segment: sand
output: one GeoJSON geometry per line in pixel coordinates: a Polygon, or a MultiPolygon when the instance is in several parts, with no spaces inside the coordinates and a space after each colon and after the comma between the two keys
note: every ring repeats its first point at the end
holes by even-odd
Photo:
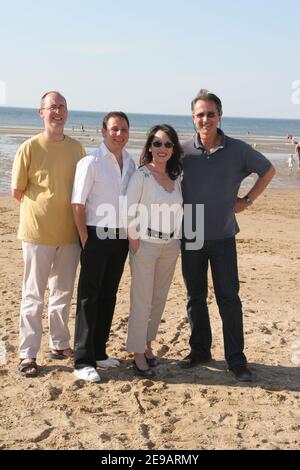
{"type": "MultiPolygon", "coordinates": [[[[238,217],[241,229],[238,239],[239,266],[244,314],[246,352],[254,377],[253,383],[238,383],[227,371],[223,356],[223,345],[220,321],[210,282],[209,299],[213,332],[213,362],[208,366],[200,366],[190,371],[182,371],[175,361],[187,354],[189,331],[185,309],[185,295],[179,261],[157,340],[156,349],[162,363],[157,369],[157,378],[153,380],[141,380],[134,377],[131,369],[132,357],[125,352],[124,343],[129,305],[129,293],[130,277],[127,265],[120,287],[117,306],[109,346],[109,354],[122,360],[121,368],[101,372],[101,384],[84,383],[72,375],[72,361],[52,361],[47,359],[47,315],[44,316],[44,335],[38,362],[42,366],[41,377],[33,379],[25,379],[18,374],[18,325],[22,275],[22,260],[20,243],[16,238],[18,219],[18,206],[8,197],[0,197],[0,266],[1,294],[0,338],[7,349],[7,363],[0,367],[0,448],[5,449],[198,449],[300,449],[300,318],[299,314],[300,256],[300,193],[296,190],[267,190],[252,208],[238,217]]],[[[72,304],[70,324],[73,335],[75,306],[75,297],[72,304]]]]}

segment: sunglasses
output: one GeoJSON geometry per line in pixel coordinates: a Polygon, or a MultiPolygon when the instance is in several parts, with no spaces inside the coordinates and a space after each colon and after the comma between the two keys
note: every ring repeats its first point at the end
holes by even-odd
{"type": "Polygon", "coordinates": [[[164,143],[160,141],[154,141],[152,142],[152,146],[153,146],[157,148],[159,148],[163,146],[168,149],[170,149],[174,147],[174,144],[171,142],[166,142],[164,143]]]}

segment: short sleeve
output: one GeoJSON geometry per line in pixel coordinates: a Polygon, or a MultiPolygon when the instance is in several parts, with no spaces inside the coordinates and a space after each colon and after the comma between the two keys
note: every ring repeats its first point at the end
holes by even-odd
{"type": "Polygon", "coordinates": [[[13,165],[12,172],[12,181],[11,183],[12,189],[22,190],[23,192],[26,188],[28,183],[28,176],[30,164],[30,146],[27,144],[23,144],[19,149],[16,154],[13,165]]]}
{"type": "Polygon", "coordinates": [[[126,193],[128,206],[129,208],[132,204],[136,204],[140,202],[142,196],[144,179],[144,175],[141,171],[137,170],[133,173],[133,174],[129,182],[126,193]]]}
{"type": "Polygon", "coordinates": [[[249,174],[254,173],[258,174],[261,177],[270,169],[272,165],[270,161],[261,153],[252,148],[249,144],[245,144],[245,159],[247,171],[249,174]]]}
{"type": "Polygon", "coordinates": [[[71,204],[81,204],[85,205],[89,194],[93,184],[94,184],[94,176],[93,165],[94,157],[88,156],[83,158],[77,163],[72,195],[71,204]]]}

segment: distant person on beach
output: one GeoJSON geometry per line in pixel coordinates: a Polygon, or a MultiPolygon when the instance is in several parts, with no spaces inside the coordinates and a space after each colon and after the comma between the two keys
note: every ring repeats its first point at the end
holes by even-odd
{"type": "Polygon", "coordinates": [[[119,209],[122,197],[126,191],[129,180],[135,169],[135,164],[125,148],[129,138],[129,121],[127,115],[122,112],[110,112],[104,117],[102,129],[103,142],[97,150],[80,161],[77,166],[73,190],[72,201],[75,222],[78,230],[82,247],[81,258],[81,269],[78,288],[74,353],[75,365],[74,374],[79,378],[87,381],[100,382],[100,377],[95,368],[99,367],[105,369],[121,365],[118,360],[107,355],[106,350],[115,307],[117,291],[124,267],[128,252],[128,241],[126,232],[121,222],[121,215],[119,209]]]}
{"type": "Polygon", "coordinates": [[[291,174],[293,170],[295,162],[295,159],[293,154],[291,154],[288,159],[287,161],[289,170],[289,174],[291,174]]]}
{"type": "Polygon", "coordinates": [[[191,249],[185,238],[185,227],[183,232],[182,249],[182,268],[188,296],[187,311],[191,327],[190,352],[179,364],[182,368],[189,368],[211,361],[211,351],[212,337],[207,304],[208,287],[207,272],[210,263],[215,294],[223,326],[225,357],[229,368],[238,381],[252,381],[252,374],[248,367],[244,351],[244,342],[242,312],[242,307],[239,295],[239,284],[235,235],[240,231],[234,214],[246,210],[264,190],[275,174],[275,170],[269,161],[260,153],[244,142],[226,136],[218,127],[222,114],[222,102],[216,95],[206,90],[201,90],[192,102],[192,116],[197,132],[193,138],[184,144],[183,171],[183,179],[182,184],[185,222],[197,233],[203,228],[196,224],[195,212],[198,205],[204,205],[204,242],[202,248],[191,249]],[[258,180],[244,197],[237,197],[241,181],[252,173],[258,173],[258,180]],[[186,211],[186,207],[193,207],[192,218],[186,211]]]}
{"type": "Polygon", "coordinates": [[[84,132],[85,132],[85,128],[83,123],[81,123],[81,131],[84,132]]]}
{"type": "Polygon", "coordinates": [[[28,140],[19,148],[14,161],[12,175],[12,194],[20,203],[20,224],[18,236],[22,241],[23,258],[25,267],[24,272],[20,324],[20,357],[19,372],[26,377],[33,377],[38,374],[37,355],[40,348],[42,333],[42,318],[45,292],[48,284],[50,292],[48,314],[50,337],[50,349],[49,358],[54,359],[66,359],[73,355],[69,344],[70,338],[68,326],[69,311],[79,254],[78,236],[72,215],[71,200],[72,188],[77,162],[86,154],[80,143],[63,134],[68,112],[66,100],[59,92],[49,91],[42,97],[39,112],[45,127],[42,133],[28,140]]]}
{"type": "Polygon", "coordinates": [[[128,236],[130,247],[131,289],[130,300],[130,310],[127,341],[127,350],[134,353],[134,361],[133,366],[134,374],[141,377],[152,377],[156,374],[153,369],[159,362],[152,349],[152,343],[156,337],[180,250],[179,232],[181,228],[182,212],[182,197],[180,179],[182,169],[181,160],[182,149],[179,142],[177,133],[170,125],[155,125],[149,132],[140,160],[141,165],[131,178],[127,191],[128,212],[134,205],[136,209],[130,214],[129,221],[128,236]]]}
{"type": "Polygon", "coordinates": [[[295,153],[298,158],[298,169],[300,169],[300,141],[296,143],[295,149],[295,153]]]}

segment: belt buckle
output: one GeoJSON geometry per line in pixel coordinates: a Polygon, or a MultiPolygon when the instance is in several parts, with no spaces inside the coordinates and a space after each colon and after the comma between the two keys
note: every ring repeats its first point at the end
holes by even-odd
{"type": "Polygon", "coordinates": [[[171,240],[174,236],[174,232],[167,234],[163,234],[162,232],[161,236],[162,234],[161,238],[166,241],[171,240]]]}
{"type": "Polygon", "coordinates": [[[149,234],[150,238],[161,239],[162,237],[162,236],[161,232],[155,230],[149,229],[149,234]]]}
{"type": "Polygon", "coordinates": [[[174,232],[170,234],[168,234],[148,228],[148,235],[151,239],[152,238],[164,240],[166,241],[170,239],[174,236],[174,232]]]}

